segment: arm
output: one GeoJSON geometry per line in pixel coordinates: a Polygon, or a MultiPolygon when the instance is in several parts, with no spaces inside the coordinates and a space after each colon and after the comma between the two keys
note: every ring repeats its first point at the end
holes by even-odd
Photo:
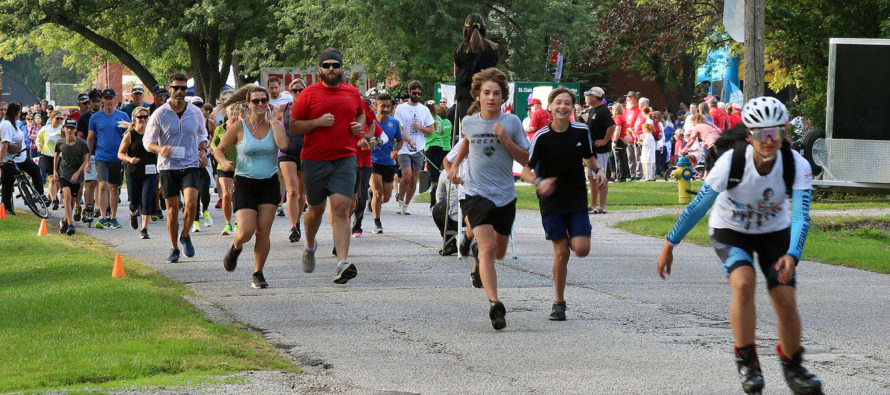
{"type": "Polygon", "coordinates": [[[239,142],[243,135],[243,129],[240,122],[235,124],[229,127],[229,128],[213,152],[213,154],[222,171],[234,171],[234,164],[225,157],[225,151],[239,142]]]}
{"type": "Polygon", "coordinates": [[[327,113],[319,117],[311,120],[300,120],[291,118],[290,123],[290,132],[293,134],[305,134],[319,127],[328,127],[334,125],[334,115],[327,113]]]}
{"type": "MultiPolygon", "coordinates": [[[[469,144],[470,143],[466,142],[462,144],[461,143],[452,163],[460,164],[468,154],[469,144]]],[[[448,176],[452,183],[459,185],[463,183],[458,174],[458,170],[459,166],[453,166],[455,165],[449,167],[448,176]]]]}
{"type": "Polygon", "coordinates": [[[35,141],[35,146],[38,152],[42,152],[43,151],[42,146],[44,145],[47,133],[45,128],[41,128],[38,132],[35,141]]]}
{"type": "Polygon", "coordinates": [[[497,122],[493,125],[492,132],[502,142],[510,153],[512,158],[517,162],[524,166],[528,163],[529,154],[527,149],[524,149],[518,146],[510,137],[503,126],[497,122]]]}
{"type": "Polygon", "coordinates": [[[433,134],[434,132],[434,128],[431,124],[426,126],[422,126],[416,123],[412,125],[414,129],[419,130],[423,132],[424,136],[429,136],[433,134]]]}
{"type": "Polygon", "coordinates": [[[789,248],[784,256],[780,257],[775,267],[779,275],[779,282],[786,285],[793,277],[795,267],[800,260],[809,229],[810,219],[809,214],[811,194],[810,189],[792,191],[792,210],[791,219],[790,242],[789,248]]]}
{"type": "Polygon", "coordinates": [[[89,153],[84,154],[81,166],[78,169],[72,176],[71,183],[77,183],[83,173],[89,169],[89,153]]]}
{"type": "Polygon", "coordinates": [[[701,188],[696,197],[686,208],[677,221],[673,229],[668,235],[658,259],[657,267],[657,271],[660,277],[665,278],[665,275],[670,275],[673,256],[672,250],[682,239],[701,219],[708,211],[713,204],[719,194],[715,191],[705,182],[701,188]]]}
{"type": "Polygon", "coordinates": [[[272,122],[272,130],[275,144],[278,149],[283,151],[287,149],[289,145],[289,139],[287,134],[280,122],[272,122]]]}
{"type": "Polygon", "coordinates": [[[128,148],[131,142],[131,133],[125,133],[123,137],[119,148],[117,157],[122,161],[132,164],[138,163],[139,159],[128,156],[127,153],[128,148]]]}
{"type": "Polygon", "coordinates": [[[164,146],[159,145],[160,126],[159,123],[160,111],[156,111],[149,119],[143,138],[143,145],[147,151],[160,155],[163,157],[170,157],[172,153],[170,145],[164,146]]]}
{"type": "Polygon", "coordinates": [[[54,170],[53,174],[53,178],[57,183],[59,179],[59,174],[58,170],[60,161],[60,154],[58,150],[57,150],[54,155],[53,164],[53,168],[54,170]]]}
{"type": "Polygon", "coordinates": [[[87,143],[88,147],[90,150],[90,152],[94,152],[95,148],[96,140],[97,136],[95,130],[90,129],[89,131],[88,129],[87,143]]]}

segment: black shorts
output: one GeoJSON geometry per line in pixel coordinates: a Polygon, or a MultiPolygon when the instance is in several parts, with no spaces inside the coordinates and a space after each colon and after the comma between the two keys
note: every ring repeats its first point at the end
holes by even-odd
{"type": "MultiPolygon", "coordinates": [[[[60,189],[69,188],[71,193],[72,197],[78,197],[79,195],[80,183],[71,183],[68,179],[60,177],[59,179],[60,189]]],[[[83,176],[82,175],[78,178],[82,180],[83,176]]]]}
{"type": "Polygon", "coordinates": [[[41,155],[40,162],[42,168],[46,174],[50,176],[54,174],[54,156],[41,155]]]}
{"type": "Polygon", "coordinates": [[[199,169],[195,167],[191,168],[172,170],[160,170],[159,175],[162,194],[164,199],[180,196],[178,195],[187,188],[198,188],[199,169]]]}
{"type": "Polygon", "coordinates": [[[217,177],[220,178],[235,178],[234,171],[229,171],[217,170],[217,177]]]}
{"type": "Polygon", "coordinates": [[[787,284],[781,284],[778,279],[778,274],[775,265],[779,258],[786,254],[790,241],[790,228],[766,234],[744,234],[731,229],[714,229],[710,238],[715,251],[722,262],[724,272],[727,276],[734,270],[742,266],[753,266],[753,252],[757,253],[759,266],[766,279],[769,290],[778,285],[788,285],[794,287],[796,283],[796,273],[787,284]]]}
{"type": "Polygon", "coordinates": [[[466,213],[470,226],[474,228],[480,225],[492,225],[495,231],[502,235],[510,235],[515,217],[516,209],[516,199],[504,206],[500,207],[496,207],[492,201],[486,198],[478,196],[466,195],[466,204],[465,202],[466,213]]]}
{"type": "Polygon", "coordinates": [[[384,183],[392,183],[394,180],[395,168],[391,165],[383,165],[375,163],[374,162],[372,170],[373,174],[380,174],[384,183]]]}
{"type": "Polygon", "coordinates": [[[96,166],[97,180],[101,182],[107,182],[113,185],[121,185],[122,181],[123,169],[122,165],[120,161],[112,162],[108,162],[96,160],[96,166]]]}
{"type": "Polygon", "coordinates": [[[286,154],[284,156],[280,156],[278,157],[278,161],[279,163],[286,162],[292,162],[296,163],[297,169],[298,171],[302,171],[302,161],[300,157],[292,155],[286,154]]]}
{"type": "Polygon", "coordinates": [[[281,200],[279,179],[277,173],[271,177],[266,179],[254,179],[242,176],[235,176],[234,181],[233,206],[233,213],[241,209],[249,209],[257,211],[261,204],[278,205],[281,200]]]}

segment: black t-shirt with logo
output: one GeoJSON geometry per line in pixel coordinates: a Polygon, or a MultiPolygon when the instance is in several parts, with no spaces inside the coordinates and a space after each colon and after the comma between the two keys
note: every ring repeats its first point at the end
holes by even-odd
{"type": "Polygon", "coordinates": [[[552,124],[545,127],[537,132],[531,142],[528,166],[535,170],[535,174],[540,178],[557,177],[555,192],[547,197],[539,197],[541,214],[567,214],[587,209],[587,197],[586,180],[582,160],[593,156],[592,148],[593,144],[585,124],[577,122],[571,122],[569,128],[562,133],[551,130],[552,124]]]}
{"type": "MultiPolygon", "coordinates": [[[[587,124],[592,142],[593,141],[600,140],[604,138],[609,127],[615,125],[615,123],[611,113],[606,105],[601,104],[593,109],[588,116],[587,124]]],[[[611,144],[606,144],[599,147],[595,147],[595,151],[597,154],[609,152],[611,149],[611,144]]]]}

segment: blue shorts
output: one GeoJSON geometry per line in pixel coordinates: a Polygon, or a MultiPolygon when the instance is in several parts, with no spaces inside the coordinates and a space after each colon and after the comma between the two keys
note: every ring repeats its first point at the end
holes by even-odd
{"type": "Polygon", "coordinates": [[[546,236],[546,240],[558,240],[577,237],[579,236],[590,237],[592,229],[587,211],[586,209],[567,214],[554,214],[542,215],[542,223],[546,236]]]}

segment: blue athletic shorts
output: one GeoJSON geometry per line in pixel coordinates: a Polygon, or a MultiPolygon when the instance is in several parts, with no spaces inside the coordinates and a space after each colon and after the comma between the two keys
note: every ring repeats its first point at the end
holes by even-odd
{"type": "Polygon", "coordinates": [[[547,240],[558,240],[580,236],[590,237],[592,229],[587,211],[585,209],[567,214],[554,214],[542,215],[542,222],[545,232],[547,240]]]}

